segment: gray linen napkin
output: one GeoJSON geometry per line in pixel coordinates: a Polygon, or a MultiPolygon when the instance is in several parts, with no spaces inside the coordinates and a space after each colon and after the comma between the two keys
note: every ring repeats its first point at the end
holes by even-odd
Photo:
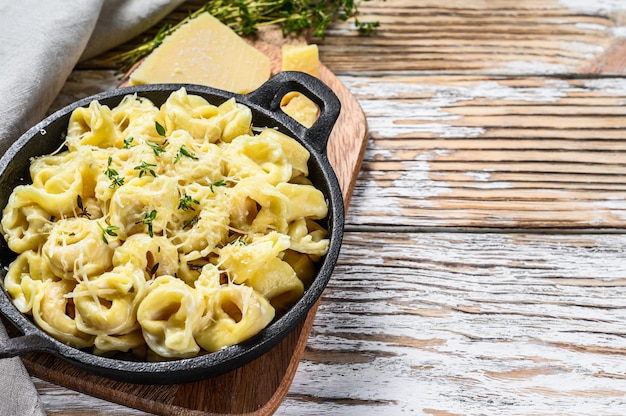
{"type": "MultiPolygon", "coordinates": [[[[0,156],[24,132],[43,118],[77,62],[94,56],[138,35],[159,21],[185,0],[19,0],[15,1],[5,1],[0,4],[0,156]]],[[[37,393],[19,358],[0,359],[0,416],[28,416],[45,414],[37,393]]],[[[0,323],[0,339],[6,339],[6,332],[0,323]]]]}

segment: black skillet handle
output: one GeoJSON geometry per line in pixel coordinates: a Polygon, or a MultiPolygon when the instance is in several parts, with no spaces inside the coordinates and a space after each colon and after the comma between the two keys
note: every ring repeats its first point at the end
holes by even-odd
{"type": "Polygon", "coordinates": [[[37,333],[25,335],[18,337],[0,340],[0,359],[14,357],[27,353],[38,351],[56,352],[54,345],[37,333]]]}
{"type": "Polygon", "coordinates": [[[341,110],[341,103],[333,91],[320,80],[303,72],[285,71],[277,74],[271,78],[256,90],[242,97],[245,104],[255,104],[260,107],[271,112],[273,117],[296,132],[300,138],[308,143],[321,154],[326,155],[326,148],[330,134],[341,110]],[[300,92],[317,104],[320,110],[320,116],[313,125],[308,129],[297,122],[280,109],[281,100],[284,96],[293,91],[300,92]]]}

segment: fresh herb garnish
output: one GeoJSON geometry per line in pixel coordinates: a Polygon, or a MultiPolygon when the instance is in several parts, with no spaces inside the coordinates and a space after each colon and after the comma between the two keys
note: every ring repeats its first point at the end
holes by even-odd
{"type": "Polygon", "coordinates": [[[209,187],[212,193],[215,193],[214,186],[217,187],[226,186],[226,182],[224,179],[220,179],[213,182],[209,185],[209,187]]]}
{"type": "Polygon", "coordinates": [[[183,229],[192,227],[196,224],[198,223],[199,219],[198,215],[195,215],[194,217],[187,221],[183,224],[183,229]]]}
{"type": "Polygon", "coordinates": [[[195,211],[193,204],[199,204],[199,201],[193,198],[192,196],[186,194],[180,198],[178,208],[184,211],[190,210],[195,211]]]}
{"type": "Polygon", "coordinates": [[[160,154],[166,151],[165,146],[167,145],[167,141],[166,141],[162,144],[155,143],[150,141],[146,141],[146,143],[153,151],[156,156],[160,156],[160,154]]]}
{"type": "Polygon", "coordinates": [[[164,137],[166,136],[166,129],[157,121],[155,121],[155,127],[158,135],[164,137]]]}
{"type": "Polygon", "coordinates": [[[131,143],[132,143],[134,139],[133,137],[129,137],[125,139],[124,139],[123,143],[124,141],[123,149],[129,149],[131,147],[131,143]]]}
{"type": "Polygon", "coordinates": [[[152,168],[158,166],[155,164],[153,164],[142,161],[140,165],[134,167],[134,170],[138,170],[139,172],[139,178],[140,178],[144,175],[150,174],[154,177],[157,177],[156,173],[152,168]]]}
{"type": "Polygon", "coordinates": [[[82,197],[79,195],[77,195],[77,207],[78,207],[80,211],[77,215],[79,217],[85,217],[89,219],[91,218],[91,216],[87,211],[87,210],[83,205],[82,197]]]}
{"type": "Polygon", "coordinates": [[[150,237],[154,237],[153,230],[153,222],[157,215],[157,211],[156,210],[152,210],[148,213],[144,214],[144,218],[139,222],[148,226],[148,233],[150,237]]]}
{"type": "Polygon", "coordinates": [[[174,163],[175,164],[179,161],[182,156],[185,156],[192,159],[193,160],[198,160],[198,158],[192,153],[185,149],[185,145],[182,145],[177,152],[175,156],[173,164],[174,163]]]}
{"type": "Polygon", "coordinates": [[[124,183],[124,177],[119,176],[119,173],[111,167],[112,161],[112,157],[109,157],[108,160],[107,164],[107,168],[104,173],[112,182],[109,188],[113,188],[122,186],[124,183]]]}
{"type": "Polygon", "coordinates": [[[108,244],[107,235],[115,237],[119,235],[114,231],[120,230],[119,229],[119,227],[111,225],[107,225],[109,226],[102,228],[101,226],[102,232],[102,239],[104,243],[108,244]]]}
{"type": "Polygon", "coordinates": [[[236,239],[229,243],[229,244],[233,245],[246,246],[249,244],[246,241],[241,238],[241,236],[238,236],[236,239]]]}

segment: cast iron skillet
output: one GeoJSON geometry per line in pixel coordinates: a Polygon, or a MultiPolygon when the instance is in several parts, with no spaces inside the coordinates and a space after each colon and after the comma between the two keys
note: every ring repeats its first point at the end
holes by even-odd
{"type": "MultiPolygon", "coordinates": [[[[49,336],[13,306],[5,290],[0,291],[0,312],[25,335],[0,342],[0,359],[36,351],[50,352],[78,367],[101,376],[132,383],[166,384],[192,381],[215,376],[242,366],[263,354],[285,337],[306,315],[321,295],[328,282],[337,260],[343,234],[344,218],[343,198],[334,172],[326,156],[326,147],[330,133],[340,112],[340,102],[333,92],[319,80],[304,73],[296,72],[282,72],[270,79],[257,90],[245,95],[241,95],[201,86],[185,84],[168,84],[128,87],[102,93],[80,100],[51,115],[28,131],[14,143],[0,160],[0,211],[6,206],[8,198],[14,187],[29,180],[28,170],[31,157],[52,153],[62,144],[71,112],[76,108],[86,106],[94,99],[111,107],[117,106],[123,96],[132,93],[148,98],[159,107],[172,92],[184,86],[190,94],[198,94],[216,106],[232,97],[251,108],[253,115],[253,125],[259,127],[273,127],[299,140],[310,152],[309,177],[315,186],[323,192],[329,204],[329,216],[325,225],[329,231],[330,244],[328,253],[319,264],[317,276],[300,301],[256,336],[242,343],[211,353],[192,358],[160,362],[132,361],[95,355],[69,346],[49,336]],[[314,101],[320,108],[320,117],[312,127],[307,129],[280,110],[280,99],[289,91],[299,91],[314,101]]],[[[15,256],[0,237],[0,277],[4,280],[8,266],[15,256]]]]}

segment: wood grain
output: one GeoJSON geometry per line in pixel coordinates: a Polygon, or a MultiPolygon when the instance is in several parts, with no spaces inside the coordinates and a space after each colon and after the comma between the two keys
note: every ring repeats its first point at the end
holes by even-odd
{"type": "MultiPolygon", "coordinates": [[[[538,0],[440,1],[379,0],[362,2],[360,20],[381,20],[378,36],[359,37],[348,23],[336,24],[319,44],[321,60],[356,98],[367,118],[370,136],[348,214],[348,225],[337,270],[319,306],[308,343],[288,393],[275,415],[379,416],[409,414],[433,416],[531,415],[552,416],[620,416],[626,414],[626,292],[626,211],[625,62],[626,4],[621,1],[538,0]]],[[[144,415],[135,411],[36,380],[47,410],[53,415],[105,414],[144,415]]],[[[106,69],[75,70],[70,85],[95,85],[106,69]]]]}
{"type": "Polygon", "coordinates": [[[626,342],[624,324],[626,313],[626,235],[556,235],[452,233],[385,233],[379,231],[348,233],[337,277],[331,282],[320,306],[303,361],[280,415],[296,414],[296,409],[306,409],[307,414],[355,415],[360,414],[482,415],[487,414],[542,415],[617,415],[626,413],[626,342]]]}
{"type": "Polygon", "coordinates": [[[608,229],[622,227],[626,216],[626,187],[622,181],[626,171],[626,110],[622,103],[626,100],[626,82],[622,79],[578,79],[521,77],[497,80],[486,77],[446,76],[393,76],[379,77],[343,77],[344,81],[362,104],[367,113],[371,138],[354,198],[355,202],[347,222],[354,225],[397,225],[415,227],[479,227],[533,229],[540,228],[586,228],[608,229]]]}
{"type": "Polygon", "coordinates": [[[332,64],[333,71],[338,74],[345,72],[382,73],[408,71],[412,72],[515,75],[520,74],[553,75],[579,73],[623,75],[625,71],[620,54],[624,49],[622,35],[625,12],[620,1],[590,2],[571,0],[541,0],[472,2],[457,0],[443,2],[435,0],[395,0],[391,1],[378,0],[362,3],[360,20],[381,22],[376,37],[362,37],[352,31],[349,23],[337,25],[331,35],[320,42],[325,62],[332,64]]]}

